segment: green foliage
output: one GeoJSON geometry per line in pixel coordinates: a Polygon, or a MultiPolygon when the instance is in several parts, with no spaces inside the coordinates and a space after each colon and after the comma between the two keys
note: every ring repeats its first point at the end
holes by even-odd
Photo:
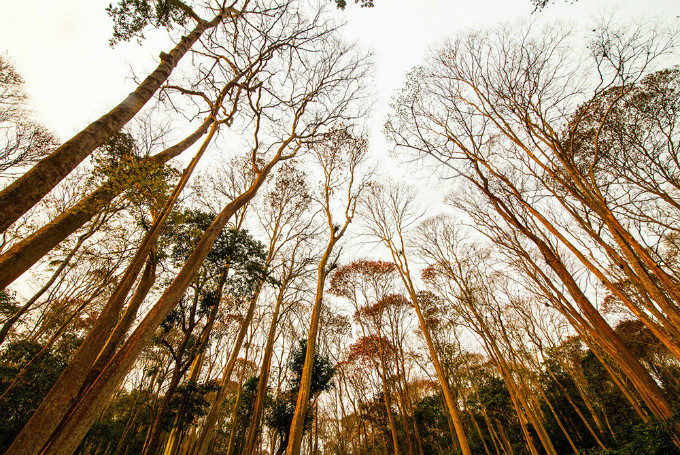
{"type": "Polygon", "coordinates": [[[115,450],[119,443],[127,447],[127,453],[141,453],[147,431],[153,419],[151,399],[147,391],[137,390],[130,391],[120,391],[112,398],[103,415],[92,426],[81,444],[81,449],[87,445],[100,446],[104,447],[109,446],[115,450]],[[128,425],[137,430],[130,431],[125,435],[125,430],[128,425]]]}
{"type": "Polygon", "coordinates": [[[129,41],[135,37],[140,44],[144,37],[144,30],[148,27],[164,27],[172,30],[174,24],[182,25],[186,23],[187,15],[186,10],[188,6],[177,0],[157,0],[153,1],[143,0],[120,0],[117,6],[110,4],[106,10],[114,22],[113,36],[110,41],[111,47],[122,41],[129,41]]]}
{"type": "MultiPolygon", "coordinates": [[[[371,0],[355,0],[355,3],[360,3],[362,8],[363,7],[373,7],[375,3],[371,0]]],[[[347,5],[347,1],[345,0],[335,0],[336,6],[340,9],[344,9],[347,5]]]]}
{"type": "MultiPolygon", "coordinates": [[[[276,432],[284,445],[286,442],[294,414],[297,400],[307,347],[307,340],[301,340],[297,348],[291,354],[289,365],[291,376],[288,389],[277,396],[272,402],[265,415],[265,424],[276,432]]],[[[304,427],[305,431],[309,429],[314,416],[309,407],[315,396],[323,392],[329,390],[333,387],[332,378],[335,373],[335,368],[327,356],[323,356],[316,352],[314,358],[311,380],[310,393],[310,401],[306,415],[304,427]]]]}
{"type": "MultiPolygon", "coordinates": [[[[255,239],[245,230],[236,230],[228,228],[221,232],[215,241],[211,250],[204,262],[204,269],[214,280],[228,267],[230,275],[227,283],[229,292],[237,296],[247,296],[251,294],[259,280],[266,277],[265,261],[267,252],[264,245],[255,239]]],[[[178,266],[184,263],[195,247],[203,234],[209,227],[215,219],[214,215],[197,210],[191,210],[187,209],[180,213],[173,224],[172,232],[168,234],[168,240],[171,244],[171,257],[174,263],[178,266]]]]}
{"type": "Polygon", "coordinates": [[[0,413],[3,422],[0,426],[0,452],[4,452],[33,413],[66,366],[65,356],[50,348],[39,354],[44,346],[40,343],[28,341],[18,341],[9,344],[0,354],[0,394],[4,393],[22,369],[37,355],[39,356],[22,377],[10,393],[0,401],[0,413]]]}
{"type": "MultiPolygon", "coordinates": [[[[159,210],[164,203],[172,183],[180,175],[177,170],[169,166],[150,164],[146,161],[147,156],[141,152],[137,143],[130,133],[122,132],[117,132],[101,147],[93,155],[92,161],[94,168],[90,180],[92,184],[98,186],[104,184],[116,191],[123,191],[125,199],[135,205],[159,210]]],[[[148,208],[142,211],[147,212],[148,208]]]]}
{"type": "Polygon", "coordinates": [[[508,425],[515,417],[514,409],[509,392],[503,380],[497,377],[489,377],[484,384],[479,387],[478,392],[479,399],[473,398],[470,403],[471,408],[476,409],[484,408],[489,417],[494,420],[500,422],[504,425],[508,425]]]}
{"type": "Polygon", "coordinates": [[[584,453],[588,455],[679,455],[680,451],[672,442],[669,430],[668,425],[657,421],[652,421],[645,423],[640,423],[632,427],[631,431],[628,438],[630,441],[614,449],[606,450],[602,450],[594,449],[584,453]]]}
{"type": "MultiPolygon", "coordinates": [[[[236,427],[234,454],[239,454],[243,453],[243,447],[246,442],[247,431],[253,415],[255,402],[257,395],[257,389],[259,381],[259,376],[252,376],[243,384],[241,388],[238,406],[235,421],[231,421],[231,425],[236,427]]],[[[269,404],[270,400],[270,396],[269,399],[265,398],[265,403],[269,404]]]]}
{"type": "MultiPolygon", "coordinates": [[[[335,369],[330,360],[327,356],[322,356],[315,352],[310,389],[310,396],[314,396],[322,392],[330,390],[333,386],[332,379],[335,373],[335,369]]],[[[300,383],[306,355],[307,345],[307,339],[299,341],[298,349],[293,351],[289,364],[292,375],[292,384],[296,384],[295,389],[297,392],[300,383]]]]}
{"type": "Polygon", "coordinates": [[[20,307],[20,306],[16,299],[16,294],[17,293],[5,290],[0,290],[0,314],[3,318],[7,318],[14,314],[20,307]]]}
{"type": "Polygon", "coordinates": [[[450,433],[448,429],[447,416],[444,409],[441,394],[427,396],[415,403],[414,414],[423,442],[425,453],[437,453],[437,446],[446,447],[451,444],[450,433]]]}
{"type": "Polygon", "coordinates": [[[219,390],[219,385],[214,381],[201,384],[191,381],[177,387],[168,405],[168,409],[163,422],[163,427],[165,431],[170,431],[178,411],[183,406],[183,413],[179,428],[183,431],[198,419],[207,414],[210,408],[210,403],[206,398],[209,393],[219,390]]]}

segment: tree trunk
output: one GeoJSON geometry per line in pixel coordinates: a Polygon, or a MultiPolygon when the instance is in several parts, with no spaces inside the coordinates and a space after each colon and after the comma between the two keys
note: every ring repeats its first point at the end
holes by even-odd
{"type": "Polygon", "coordinates": [[[230,376],[232,372],[244,339],[248,329],[252,321],[260,291],[263,284],[261,280],[253,297],[250,300],[248,309],[245,317],[242,323],[229,359],[224,369],[220,385],[205,421],[194,451],[195,455],[205,455],[212,439],[220,412],[225,398],[230,376]]]}
{"type": "Polygon", "coordinates": [[[273,353],[273,348],[276,337],[276,331],[279,313],[287,283],[284,281],[281,285],[277,298],[268,334],[258,381],[257,393],[251,420],[246,438],[246,444],[243,453],[248,454],[255,453],[255,446],[258,439],[266,394],[269,373],[271,365],[271,360],[273,353]]]}
{"type": "MultiPolygon", "coordinates": [[[[121,193],[134,182],[125,185],[109,180],[69,209],[62,213],[37,231],[14,245],[7,251],[0,256],[0,289],[5,288],[65,239],[81,227],[102,210],[121,193]]],[[[179,143],[145,160],[145,165],[158,166],[177,156],[187,149],[206,133],[213,122],[213,118],[208,118],[196,131],[179,143]]]]}
{"type": "Polygon", "coordinates": [[[151,423],[151,430],[142,449],[141,455],[152,455],[156,453],[157,448],[162,429],[163,421],[167,412],[167,408],[178,386],[181,379],[181,367],[180,363],[181,359],[176,359],[177,362],[173,371],[172,377],[165,394],[160,402],[155,415],[151,423]]]}
{"type": "Polygon", "coordinates": [[[633,383],[644,401],[655,416],[663,420],[669,419],[672,414],[672,409],[663,391],[641,364],[630,352],[618,336],[585,296],[565,266],[549,245],[524,225],[504,203],[491,192],[488,186],[488,180],[480,174],[483,183],[475,183],[489,199],[498,213],[512,226],[516,228],[537,247],[546,262],[559,278],[586,318],[590,323],[590,333],[613,359],[617,361],[623,370],[633,383]]]}
{"type": "MultiPolygon", "coordinates": [[[[205,351],[208,345],[209,339],[217,314],[227,276],[230,267],[227,267],[221,274],[216,292],[217,304],[213,306],[209,315],[208,320],[200,338],[196,355],[191,365],[189,376],[187,380],[188,383],[196,383],[199,378],[205,351]]],[[[178,409],[172,429],[167,440],[164,455],[173,455],[181,441],[182,433],[181,429],[186,409],[186,400],[183,400],[178,409]]]]}
{"type": "MultiPolygon", "coordinates": [[[[463,455],[472,455],[460,417],[457,405],[455,401],[438,358],[427,323],[423,317],[417,295],[408,273],[408,269],[398,266],[398,269],[408,291],[410,297],[414,305],[419,322],[420,328],[426,341],[427,346],[441,386],[449,413],[453,423],[460,448],[463,455]]],[[[396,253],[392,250],[393,260],[396,253]]]]}
{"type": "MultiPolygon", "coordinates": [[[[128,372],[143,349],[153,337],[156,330],[167,315],[177,304],[198,271],[210,251],[215,240],[233,214],[252,199],[273,167],[281,159],[278,155],[265,166],[252,185],[242,194],[227,205],[207,230],[174,280],[105,368],[92,386],[81,400],[62,431],[55,438],[51,445],[45,449],[44,454],[68,454],[72,453],[106,404],[107,400],[115,391],[118,385],[128,372]]],[[[40,448],[32,450],[21,444],[15,448],[16,440],[11,449],[16,451],[6,455],[35,454],[40,448]]],[[[35,448],[36,443],[32,441],[31,446],[35,448]]]]}
{"type": "Polygon", "coordinates": [[[227,455],[232,455],[234,449],[236,430],[237,432],[237,425],[238,407],[240,402],[243,385],[245,377],[246,365],[248,360],[248,356],[250,345],[250,341],[252,341],[252,333],[250,339],[247,345],[245,353],[244,362],[239,375],[238,388],[233,410],[232,415],[232,422],[230,434],[228,442],[227,451],[227,455]]]}
{"type": "Polygon", "coordinates": [[[86,379],[95,361],[105,344],[118,319],[128,293],[141,269],[148,254],[166,218],[203,154],[216,131],[217,124],[213,123],[210,133],[176,185],[161,211],[155,218],[152,226],[145,236],[121,279],[95,322],[93,327],[53,387],[7,451],[6,455],[33,454],[40,450],[46,445],[76,403],[86,379]]]}
{"type": "Polygon", "coordinates": [[[338,240],[333,230],[331,230],[329,241],[317,268],[317,287],[307,340],[307,346],[305,358],[295,410],[289,433],[288,442],[286,451],[287,455],[299,455],[302,441],[305,417],[306,417],[307,407],[310,397],[311,377],[316,347],[316,340],[318,333],[319,323],[325,283],[327,275],[326,267],[334,246],[338,240]]]}
{"type": "Polygon", "coordinates": [[[195,28],[186,36],[167,54],[163,54],[159,65],[145,80],[118,105],[83,130],[39,162],[26,173],[0,192],[0,206],[4,209],[0,215],[0,234],[5,230],[39,201],[80,163],[98,147],[102,145],[136,115],[167,79],[180,60],[201,36],[207,30],[218,25],[228,13],[223,11],[209,22],[205,21],[198,22],[195,28]]]}
{"type": "Polygon", "coordinates": [[[75,254],[80,248],[86,239],[90,237],[95,231],[94,224],[87,232],[79,236],[76,243],[53,273],[48,281],[17,311],[7,319],[0,330],[0,345],[3,343],[11,328],[19,319],[24,314],[29,310],[32,306],[54,283],[68,265],[75,254]]]}

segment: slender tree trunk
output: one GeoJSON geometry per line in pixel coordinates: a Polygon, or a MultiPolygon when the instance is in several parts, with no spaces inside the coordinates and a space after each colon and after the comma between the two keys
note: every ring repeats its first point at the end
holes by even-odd
{"type": "MultiPolygon", "coordinates": [[[[62,431],[55,438],[50,446],[45,449],[44,455],[53,454],[71,454],[106,404],[108,399],[128,372],[143,349],[152,338],[156,330],[167,315],[177,304],[198,271],[211,249],[215,240],[233,214],[252,199],[273,167],[281,158],[280,153],[263,168],[250,188],[227,205],[207,230],[174,280],[105,368],[92,386],[81,400],[62,431]]],[[[19,452],[18,445],[17,452],[7,452],[7,455],[34,454],[37,450],[24,449],[19,452]]],[[[36,442],[30,444],[35,448],[36,442]]]]}
{"type": "Polygon", "coordinates": [[[479,437],[483,445],[486,455],[491,455],[491,453],[485,440],[484,435],[474,415],[468,410],[466,405],[465,410],[471,415],[471,419],[479,437]]]}
{"type": "Polygon", "coordinates": [[[398,347],[395,351],[396,378],[397,377],[395,382],[399,399],[399,403],[402,423],[407,441],[409,455],[414,455],[413,442],[410,434],[409,425],[409,416],[407,412],[406,398],[401,383],[402,377],[406,378],[400,368],[399,355],[400,350],[398,347]]]}
{"type": "Polygon", "coordinates": [[[259,436],[261,421],[267,389],[267,385],[273,352],[273,348],[276,337],[276,330],[280,308],[283,301],[285,290],[288,282],[284,281],[281,285],[278,293],[265,347],[258,383],[257,392],[253,413],[246,438],[246,444],[244,450],[244,454],[250,454],[255,452],[255,446],[259,436]]]}
{"type": "MultiPolygon", "coordinates": [[[[246,348],[243,366],[239,374],[238,388],[236,398],[233,409],[232,416],[232,423],[228,442],[227,451],[227,455],[232,455],[234,449],[236,430],[237,432],[237,423],[238,409],[240,402],[243,385],[245,377],[246,366],[248,359],[249,350],[250,346],[250,341],[246,348]]],[[[251,334],[250,340],[252,340],[252,336],[251,334]]]]}
{"type": "Polygon", "coordinates": [[[194,454],[199,455],[205,455],[207,452],[214,433],[218,418],[223,404],[226,397],[226,392],[230,377],[248,329],[252,321],[254,315],[257,302],[263,282],[261,280],[253,297],[251,297],[246,315],[242,322],[229,359],[223,371],[222,378],[220,385],[205,421],[201,432],[198,438],[194,454]]]}
{"type": "MultiPolygon", "coordinates": [[[[181,366],[178,362],[174,368],[172,377],[165,394],[160,402],[153,420],[151,424],[151,430],[147,439],[142,449],[141,455],[152,455],[156,453],[164,419],[168,410],[168,406],[178,386],[181,379],[181,366]]],[[[181,358],[175,361],[180,362],[181,358]]]]}
{"type": "Polygon", "coordinates": [[[644,401],[655,416],[663,420],[669,419],[672,414],[672,408],[662,389],[632,354],[602,316],[592,305],[587,297],[583,293],[565,266],[549,245],[535,234],[515,217],[512,211],[498,198],[489,189],[487,179],[480,175],[484,183],[476,183],[488,198],[496,210],[510,225],[515,227],[529,240],[536,245],[548,265],[556,274],[591,325],[591,334],[612,358],[616,360],[635,386],[644,401]]]}
{"type": "Polygon", "coordinates": [[[310,397],[311,377],[316,347],[322,302],[324,293],[324,288],[327,272],[326,268],[330,258],[333,248],[338,240],[334,230],[331,230],[329,240],[326,248],[317,268],[317,286],[307,340],[307,346],[295,411],[290,429],[286,453],[289,455],[299,455],[302,441],[304,425],[308,404],[310,397]]]}
{"type": "Polygon", "coordinates": [[[215,133],[218,125],[213,123],[211,130],[201,147],[185,171],[139,246],[124,274],[89,333],[68,365],[41,404],[7,451],[6,455],[28,455],[40,450],[46,445],[62,422],[76,404],[85,381],[97,357],[103,348],[117,321],[127,296],[164,222],[215,133]]]}
{"type": "Polygon", "coordinates": [[[75,254],[80,248],[86,239],[90,237],[95,232],[94,225],[87,232],[78,237],[78,239],[76,243],[53,273],[50,278],[28,301],[5,322],[0,330],[0,345],[2,344],[12,327],[32,306],[54,283],[68,265],[75,254]]]}
{"type": "MultiPolygon", "coordinates": [[[[607,450],[607,448],[603,443],[595,431],[586,417],[573,400],[571,396],[568,392],[558,380],[550,368],[546,368],[546,370],[558,387],[579,417],[583,422],[587,429],[590,434],[597,443],[603,450],[607,450]]],[[[592,409],[591,414],[595,418],[594,413],[595,415],[594,409],[592,409]]],[[[585,402],[587,398],[582,395],[581,397],[585,402]]],[[[578,388],[578,384],[576,387],[578,388]]]]}
{"type": "MultiPolygon", "coordinates": [[[[378,343],[380,364],[378,368],[382,383],[384,402],[385,406],[391,433],[394,453],[396,455],[400,455],[399,441],[395,422],[391,405],[391,396],[388,388],[385,367],[383,346],[382,345],[382,338],[380,328],[378,331],[378,343]]],[[[404,431],[408,432],[408,428],[406,426],[404,431]]]]}
{"type": "Polygon", "coordinates": [[[44,158],[26,173],[0,192],[0,206],[4,209],[0,215],[0,233],[5,230],[39,201],[80,163],[84,159],[105,142],[135,116],[167,79],[180,60],[201,36],[207,30],[216,26],[227,16],[236,12],[224,10],[210,21],[200,21],[190,33],[181,39],[179,43],[167,54],[162,54],[161,62],[153,72],[131,93],[122,102],[44,158]]]}
{"type": "Polygon", "coordinates": [[[575,455],[579,455],[579,451],[574,443],[566,428],[564,426],[558,414],[547,396],[540,385],[538,389],[541,395],[550,409],[558,425],[562,431],[569,443],[575,455]]]}
{"type": "MultiPolygon", "coordinates": [[[[129,182],[125,185],[112,179],[93,191],[72,207],[61,214],[34,233],[14,245],[7,251],[0,256],[0,289],[9,285],[66,238],[81,227],[102,210],[121,193],[135,182],[129,182]]],[[[154,166],[159,166],[180,154],[187,149],[206,133],[214,120],[209,116],[196,131],[179,143],[145,160],[145,165],[154,166]]]]}
{"type": "Polygon", "coordinates": [[[408,291],[413,302],[419,322],[421,331],[426,341],[427,346],[441,386],[443,391],[446,404],[450,414],[461,451],[465,455],[472,455],[460,417],[457,405],[455,401],[438,358],[427,323],[423,317],[417,295],[415,289],[410,281],[410,277],[406,278],[402,272],[402,278],[407,286],[408,291]]]}
{"type": "MultiPolygon", "coordinates": [[[[199,378],[204,357],[205,351],[208,345],[209,339],[217,314],[227,276],[230,267],[227,267],[221,274],[216,293],[217,303],[212,308],[205,326],[200,338],[196,356],[192,362],[187,383],[196,383],[199,378]]],[[[164,455],[173,455],[181,441],[182,433],[181,429],[187,404],[185,399],[179,406],[173,426],[167,440],[164,455]]]]}
{"type": "Polygon", "coordinates": [[[129,434],[133,427],[137,417],[142,407],[142,406],[138,405],[128,421],[121,435],[116,448],[114,455],[122,455],[124,450],[126,447],[125,443],[129,434]]]}

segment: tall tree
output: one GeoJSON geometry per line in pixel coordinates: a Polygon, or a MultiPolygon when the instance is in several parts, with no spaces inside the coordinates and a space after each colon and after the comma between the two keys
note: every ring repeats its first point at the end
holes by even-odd
{"type": "Polygon", "coordinates": [[[337,243],[343,237],[354,217],[358,202],[368,185],[368,174],[360,168],[366,159],[367,147],[366,139],[354,136],[348,127],[340,127],[332,130],[311,146],[311,151],[323,174],[320,192],[316,197],[325,216],[328,239],[327,243],[317,267],[317,285],[307,339],[308,343],[295,410],[291,424],[286,453],[290,455],[299,455],[301,446],[304,426],[311,394],[312,371],[314,360],[326,279],[331,269],[337,266],[337,258],[333,261],[332,254],[337,243]],[[336,211],[341,211],[342,215],[337,219],[336,211]]]}
{"type": "MultiPolygon", "coordinates": [[[[172,12],[180,11],[190,17],[196,24],[193,30],[181,39],[177,45],[168,53],[161,53],[161,62],[153,72],[132,92],[118,105],[48,155],[0,193],[0,203],[5,209],[0,217],[0,232],[4,232],[7,228],[41,199],[82,161],[98,147],[102,145],[136,115],[167,79],[180,60],[199,39],[205,31],[215,27],[227,18],[237,19],[243,13],[232,6],[217,8],[217,14],[210,20],[201,19],[194,11],[181,1],[172,2],[161,2],[165,7],[156,11],[161,17],[154,17],[146,3],[146,8],[136,11],[147,13],[142,17],[131,15],[125,1],[120,9],[111,9],[114,15],[127,14],[133,16],[131,22],[122,21],[124,25],[137,29],[134,33],[138,32],[152,20],[156,20],[161,24],[170,25],[178,16],[172,12]]],[[[248,0],[241,7],[247,7],[248,0]]]]}

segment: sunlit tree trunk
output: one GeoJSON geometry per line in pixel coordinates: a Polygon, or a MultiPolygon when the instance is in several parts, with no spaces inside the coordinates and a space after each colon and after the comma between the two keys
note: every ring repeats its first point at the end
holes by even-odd
{"type": "Polygon", "coordinates": [[[311,377],[315,354],[325,282],[329,271],[327,267],[335,246],[345,233],[354,216],[358,200],[368,184],[367,179],[363,179],[357,168],[365,159],[367,147],[365,139],[355,137],[346,129],[335,129],[327,134],[324,141],[312,150],[323,170],[324,175],[321,194],[322,206],[326,218],[329,238],[317,268],[317,285],[307,339],[307,346],[295,410],[290,429],[286,455],[299,455],[303,434],[304,423],[310,398],[311,377]],[[342,190],[345,195],[343,210],[344,219],[340,224],[335,221],[332,214],[331,195],[342,190]]]}
{"type": "Polygon", "coordinates": [[[201,432],[198,438],[194,452],[197,455],[203,455],[207,452],[212,439],[220,412],[225,399],[228,383],[239,353],[248,330],[252,322],[262,284],[261,281],[256,291],[249,301],[249,305],[245,316],[242,322],[228,361],[222,373],[222,377],[215,398],[212,403],[201,432]]]}
{"type": "Polygon", "coordinates": [[[218,123],[213,123],[211,130],[201,147],[185,171],[142,241],[119,283],[99,315],[93,327],[64,371],[29,421],[7,451],[7,455],[29,454],[41,449],[50,439],[75,404],[87,376],[108,338],[118,319],[128,293],[138,275],[153,244],[163,224],[200,159],[203,155],[216,131],[218,123]]]}
{"type": "MultiPolygon", "coordinates": [[[[219,309],[225,283],[226,283],[229,270],[229,265],[220,274],[217,288],[215,295],[217,303],[211,309],[208,319],[199,339],[196,355],[191,364],[187,383],[197,383],[200,375],[206,349],[207,349],[216,317],[219,309]]],[[[174,455],[181,441],[182,433],[181,429],[186,410],[186,399],[180,405],[177,411],[173,426],[167,439],[164,451],[164,455],[174,455]]]]}
{"type": "MultiPolygon", "coordinates": [[[[18,242],[0,256],[0,288],[4,288],[25,272],[38,261],[65,239],[99,213],[112,201],[130,185],[140,182],[130,182],[127,186],[115,181],[108,181],[85,197],[80,201],[35,232],[18,242]]],[[[160,166],[185,151],[207,132],[214,120],[210,116],[196,131],[182,141],[160,153],[146,159],[141,165],[160,166]]]]}
{"type": "Polygon", "coordinates": [[[265,347],[259,377],[256,397],[253,409],[253,413],[246,438],[246,444],[244,448],[244,453],[255,453],[255,447],[259,436],[265,400],[274,344],[276,337],[276,330],[278,322],[279,313],[283,299],[287,283],[282,282],[278,293],[265,347]]]}
{"type": "Polygon", "coordinates": [[[172,283],[112,359],[79,403],[60,434],[56,437],[45,453],[65,453],[74,450],[122,379],[133,365],[138,355],[151,339],[165,317],[177,304],[196,274],[210,251],[215,240],[233,214],[252,199],[270,171],[281,158],[278,156],[267,164],[249,188],[225,207],[203,236],[172,283]]]}
{"type": "Polygon", "coordinates": [[[26,303],[7,319],[0,330],[0,345],[2,344],[12,327],[35,303],[54,283],[66,268],[73,257],[83,244],[101,225],[100,221],[95,221],[86,232],[79,236],[75,244],[70,250],[66,257],[64,258],[48,280],[26,303]]]}
{"type": "MultiPolygon", "coordinates": [[[[250,345],[250,341],[246,347],[243,365],[239,374],[237,393],[232,413],[232,423],[227,448],[227,455],[231,455],[233,453],[238,421],[237,423],[238,412],[245,375],[250,345]]],[[[250,338],[252,341],[252,334],[250,338]]]]}
{"type": "Polygon", "coordinates": [[[105,142],[135,116],[167,79],[180,60],[201,36],[206,31],[218,25],[226,17],[238,15],[238,11],[231,9],[224,9],[210,21],[199,21],[191,32],[182,38],[178,44],[167,54],[162,54],[161,62],[153,72],[143,80],[141,84],[118,105],[76,135],[39,162],[25,174],[0,192],[0,207],[5,208],[0,215],[0,232],[4,232],[7,228],[39,201],[84,159],[105,142]]]}
{"type": "Polygon", "coordinates": [[[318,333],[321,308],[324,291],[325,282],[328,272],[326,268],[329,261],[333,249],[338,239],[332,229],[327,246],[317,268],[317,281],[316,294],[313,306],[311,319],[307,339],[307,346],[304,365],[302,372],[296,407],[292,422],[286,451],[287,455],[299,455],[302,441],[304,423],[306,416],[308,403],[310,398],[311,375],[316,349],[316,341],[318,333]]]}

